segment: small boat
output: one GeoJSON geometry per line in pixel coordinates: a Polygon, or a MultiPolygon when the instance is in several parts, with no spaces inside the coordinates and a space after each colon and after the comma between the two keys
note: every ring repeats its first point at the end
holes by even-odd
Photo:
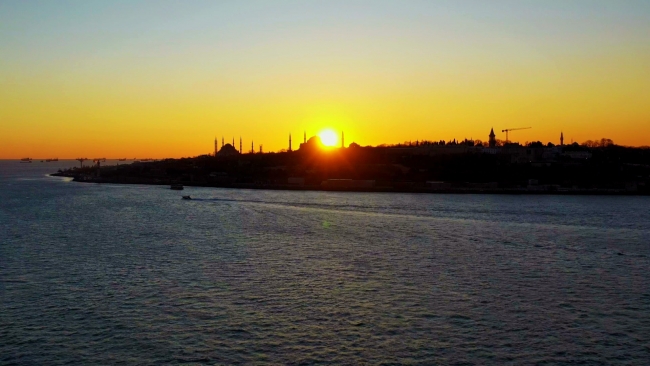
{"type": "Polygon", "coordinates": [[[126,161],[126,158],[120,158],[122,159],[118,159],[118,161],[126,161]]]}
{"type": "Polygon", "coordinates": [[[170,187],[170,189],[175,190],[183,190],[184,188],[182,184],[172,184],[170,187]]]}
{"type": "Polygon", "coordinates": [[[186,195],[181,197],[183,198],[181,199],[185,200],[189,200],[193,199],[190,197],[192,196],[186,195]]]}
{"type": "Polygon", "coordinates": [[[19,161],[22,163],[32,163],[32,159],[30,158],[23,158],[19,161]]]}

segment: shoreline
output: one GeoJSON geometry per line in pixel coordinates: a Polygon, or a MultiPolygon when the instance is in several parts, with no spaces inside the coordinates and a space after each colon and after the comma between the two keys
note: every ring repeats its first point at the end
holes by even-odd
{"type": "Polygon", "coordinates": [[[133,179],[129,181],[125,179],[119,180],[88,178],[84,179],[73,175],[62,173],[53,173],[48,176],[72,178],[72,181],[80,183],[110,184],[166,186],[173,184],[180,184],[186,187],[195,187],[237,189],[270,190],[297,191],[349,192],[356,193],[408,193],[431,194],[479,194],[502,195],[558,195],[581,196],[589,195],[600,196],[650,196],[650,193],[617,189],[556,189],[500,188],[487,189],[481,188],[454,188],[438,189],[422,187],[391,187],[387,186],[381,187],[324,187],[320,185],[301,185],[264,184],[246,183],[222,184],[210,184],[195,182],[147,181],[133,179]]]}

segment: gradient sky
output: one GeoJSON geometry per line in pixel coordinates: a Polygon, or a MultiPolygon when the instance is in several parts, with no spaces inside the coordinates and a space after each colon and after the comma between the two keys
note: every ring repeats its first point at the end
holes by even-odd
{"type": "Polygon", "coordinates": [[[491,126],[503,140],[502,128],[532,126],[531,130],[514,132],[510,140],[557,142],[562,130],[567,142],[607,137],[623,145],[650,145],[650,1],[547,0],[541,1],[333,1],[0,1],[0,158],[149,157],[153,158],[191,156],[212,152],[214,137],[243,138],[245,151],[253,139],[267,151],[287,148],[287,135],[292,132],[295,142],[301,140],[304,129],[311,136],[326,128],[345,131],[346,143],[377,144],[422,139],[486,139],[491,126]]]}

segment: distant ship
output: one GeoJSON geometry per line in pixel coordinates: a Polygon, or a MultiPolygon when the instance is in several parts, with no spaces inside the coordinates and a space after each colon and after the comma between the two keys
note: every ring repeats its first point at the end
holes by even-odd
{"type": "Polygon", "coordinates": [[[126,161],[126,158],[120,158],[122,159],[118,159],[118,161],[126,161]]]}
{"type": "Polygon", "coordinates": [[[32,159],[30,158],[24,158],[20,160],[20,162],[25,163],[32,163],[32,159]]]}
{"type": "Polygon", "coordinates": [[[55,158],[51,159],[46,159],[45,162],[57,162],[58,160],[58,158],[55,158]]]}

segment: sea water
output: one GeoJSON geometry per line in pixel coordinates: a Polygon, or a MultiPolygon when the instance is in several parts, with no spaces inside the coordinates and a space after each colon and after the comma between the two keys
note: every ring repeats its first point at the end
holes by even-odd
{"type": "Polygon", "coordinates": [[[650,359],[650,197],[407,194],[279,191],[188,188],[179,193],[164,186],[86,184],[46,175],[60,168],[74,166],[74,161],[22,164],[15,161],[0,161],[0,364],[161,364],[193,362],[200,364],[531,364],[536,363],[647,364],[650,359]]]}

